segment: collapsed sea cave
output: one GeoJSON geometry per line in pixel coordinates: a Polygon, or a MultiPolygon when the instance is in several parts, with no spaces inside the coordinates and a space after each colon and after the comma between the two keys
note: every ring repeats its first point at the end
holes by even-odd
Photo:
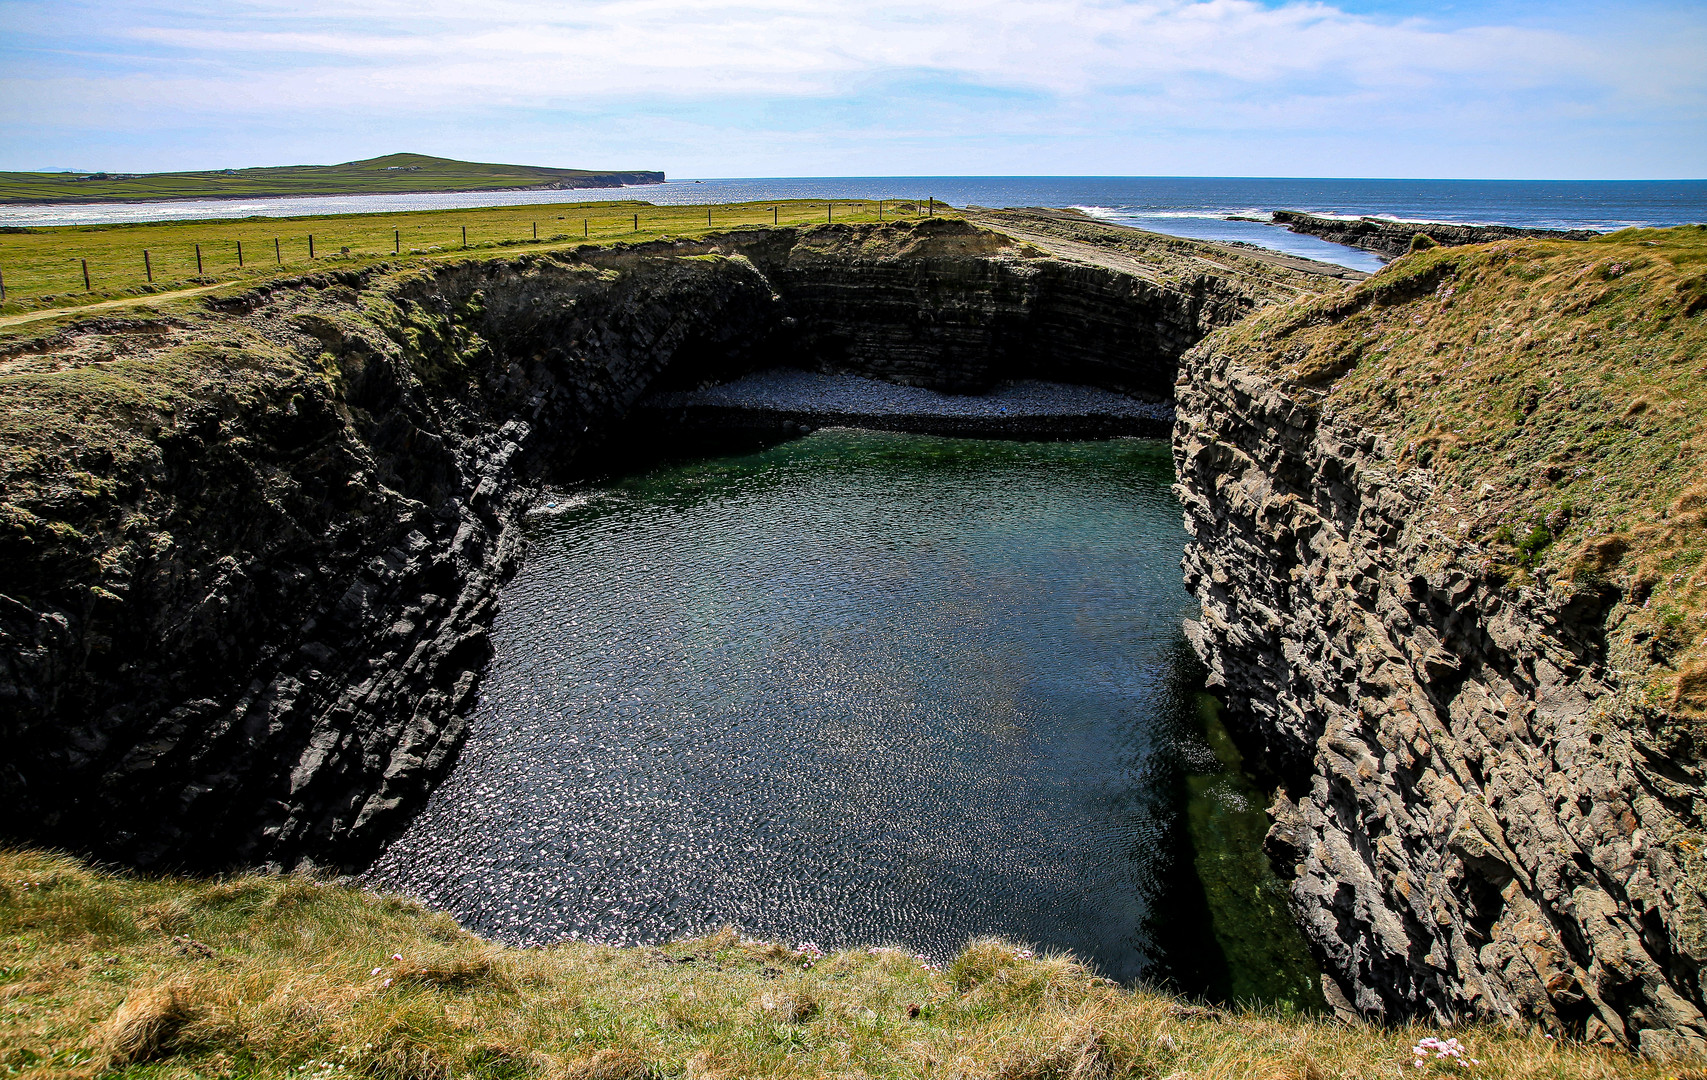
{"type": "MultiPolygon", "coordinates": [[[[476,264],[401,276],[331,275],[233,299],[216,319],[294,354],[297,371],[239,405],[232,398],[176,413],[152,438],[142,525],[132,509],[115,531],[137,553],[117,603],[85,609],[64,628],[98,646],[70,671],[39,618],[14,686],[40,708],[16,732],[27,751],[7,775],[17,836],[150,868],[209,871],[256,864],[360,870],[389,845],[459,758],[492,656],[490,626],[545,492],[666,460],[774,445],[825,425],[1027,440],[1145,435],[1144,465],[1112,459],[1067,472],[1143,473],[1153,526],[1096,517],[1136,546],[1120,568],[1148,584],[1126,598],[1125,620],[1161,619],[1160,645],[1115,638],[1087,650],[1134,649],[1138,683],[1091,710],[1030,690],[1005,705],[992,672],[943,681],[937,667],[988,663],[1028,646],[1020,639],[933,650],[928,613],[981,600],[956,593],[924,599],[886,647],[847,663],[909,668],[908,685],[843,686],[850,695],[875,694],[876,729],[918,729],[797,795],[796,832],[828,809],[801,799],[941,744],[935,766],[868,790],[864,809],[905,831],[933,819],[950,829],[873,854],[871,838],[794,837],[797,851],[826,846],[846,865],[812,875],[842,881],[805,905],[828,944],[858,932],[947,955],[969,933],[1001,931],[1076,950],[1122,978],[1170,979],[1196,990],[1307,1002],[1316,993],[1272,874],[1257,870],[1263,915],[1244,931],[1234,902],[1212,927],[1189,852],[1186,778],[1223,773],[1194,722],[1196,667],[1180,633],[1177,518],[1164,474],[1176,358],[1208,330],[1242,315],[1298,273],[1252,263],[1242,274],[1171,280],[1130,256],[1074,259],[957,220],[903,227],[754,232],[697,244],[476,264]],[[1061,774],[1077,743],[1111,739],[1101,755],[1061,774]],[[873,905],[906,878],[919,893],[893,900],[887,922],[873,905]],[[1007,708],[1006,736],[983,731],[987,715],[1007,708]],[[1037,753],[1002,750],[1026,726],[1037,753]],[[908,853],[924,861],[899,877],[882,873],[908,853]],[[1229,969],[1227,948],[1264,957],[1229,969]]],[[[632,858],[624,883],[673,915],[587,925],[568,899],[491,930],[536,941],[571,932],[666,937],[740,918],[745,890],[683,898],[750,871],[732,859],[667,884],[641,878],[679,873],[632,858]]],[[[431,866],[475,843],[417,828],[380,863],[378,881],[432,895],[431,866]]],[[[742,760],[785,737],[757,722],[741,730],[743,747],[691,744],[697,689],[677,693],[678,718],[654,701],[653,721],[687,734],[675,753],[742,760]]],[[[919,508],[1033,475],[1013,461],[992,475],[988,451],[961,478],[915,494],[919,508]]],[[[560,865],[507,879],[453,910],[483,926],[522,878],[576,879],[560,865]]],[[[1078,593],[1057,581],[1060,596],[1011,618],[1068,620],[1034,656],[1069,647],[1078,593]]],[[[1014,574],[1047,562],[1048,532],[1003,547],[1014,574]]],[[[720,776],[701,799],[770,799],[777,777],[752,776],[738,793],[720,776]]],[[[495,838],[527,802],[514,783],[483,809],[495,838]]],[[[647,679],[628,656],[615,669],[561,674],[573,686],[647,679]]],[[[641,653],[640,634],[606,615],[606,648],[641,653]]],[[[745,929],[813,936],[753,904],[745,929]]],[[[1108,655],[1083,672],[1040,670],[1033,681],[1107,680],[1108,655]]],[[[623,815],[622,803],[587,797],[558,814],[623,815]]],[[[764,717],[772,726],[826,721],[800,703],[764,717]]],[[[656,615],[664,602],[641,588],[616,610],[656,615]]],[[[882,624],[887,598],[873,575],[863,623],[882,624]]],[[[581,618],[597,623],[600,597],[569,581],[581,618]]],[[[615,738],[633,705],[589,718],[615,738]]],[[[790,827],[759,815],[744,846],[790,827]]],[[[762,714],[766,689],[749,684],[740,709],[762,714]]],[[[885,503],[877,477],[850,506],[885,503]]],[[[738,520],[682,527],[742,536],[738,520]]],[[[1251,835],[1232,859],[1261,864],[1251,835]]],[[[814,583],[803,575],[794,605],[812,604],[814,583]]],[[[887,510],[893,526],[916,507],[904,501],[887,510]]],[[[605,847],[617,852],[638,838],[610,834],[605,847]]],[[[556,572],[593,577],[586,560],[556,572]]],[[[891,468],[918,467],[895,447],[891,468]]],[[[559,641],[511,643],[526,654],[559,641]]],[[[1113,497],[1086,493],[1068,509],[1113,497]]],[[[485,791],[491,771],[463,783],[485,791]]]]}
{"type": "Polygon", "coordinates": [[[220,871],[238,867],[369,870],[456,764],[491,663],[501,587],[517,575],[540,498],[703,448],[709,433],[765,445],[828,424],[1017,438],[1165,434],[1172,409],[1173,494],[1184,511],[1185,582],[1200,610],[1183,627],[1232,732],[1196,736],[1222,764],[1197,776],[1236,776],[1242,764],[1276,783],[1265,844],[1337,1012],[1375,1020],[1500,1018],[1680,1057],[1703,1047],[1698,850],[1666,839],[1689,834],[1700,784],[1685,732],[1619,695],[1603,629],[1624,593],[1514,588],[1467,552],[1426,469],[1405,465],[1379,423],[1321,404],[1359,343],[1327,342],[1325,373],[1286,374],[1286,334],[1338,332],[1364,311],[1434,303],[1446,256],[1422,253],[1360,289],[1339,269],[1016,211],[974,221],[748,230],[696,240],[330,272],[269,283],[151,318],[92,318],[3,346],[18,452],[7,457],[0,689],[0,833],[13,842],[53,846],[148,870],[220,871]],[[808,378],[851,380],[996,403],[972,417],[926,409],[732,404],[713,388],[808,378]],[[1039,383],[1105,395],[1062,424],[1018,404],[1039,383]]]}
{"type": "Polygon", "coordinates": [[[766,230],[697,243],[482,261],[399,273],[353,272],[275,284],[218,303],[203,319],[146,325],[95,320],[20,349],[50,373],[70,369],[119,399],[132,392],[89,354],[175,366],[178,392],[138,408],[125,399],[74,434],[71,467],[108,473],[93,491],[18,491],[72,528],[8,536],[16,603],[8,609],[7,736],[15,751],[1,776],[12,835],[135,864],[208,870],[244,864],[362,866],[453,761],[488,645],[497,589],[518,565],[521,518],[539,484],[570,482],[670,434],[654,409],[642,431],[628,421],[646,395],[716,382],[781,363],[960,393],[1036,377],[1166,402],[1179,353],[1206,332],[1253,309],[1270,277],[1308,278],[1254,264],[1242,274],[1169,281],[1135,258],[1073,261],[965,222],[942,220],[909,227],[766,230]]]}

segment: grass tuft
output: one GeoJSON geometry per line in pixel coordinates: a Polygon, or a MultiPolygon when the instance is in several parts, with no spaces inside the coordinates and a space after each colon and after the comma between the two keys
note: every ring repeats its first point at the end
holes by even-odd
{"type": "Polygon", "coordinates": [[[110,1064],[115,1067],[152,1060],[171,1051],[178,1035],[196,1014],[190,1003],[190,994],[184,987],[176,985],[158,985],[139,990],[127,997],[105,1026],[102,1036],[110,1064]]]}

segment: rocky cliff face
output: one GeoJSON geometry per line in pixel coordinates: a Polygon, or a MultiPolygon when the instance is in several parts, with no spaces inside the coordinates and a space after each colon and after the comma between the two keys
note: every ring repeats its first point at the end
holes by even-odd
{"type": "Polygon", "coordinates": [[[92,322],[6,345],[0,391],[0,568],[0,834],[150,866],[361,864],[453,761],[487,648],[496,590],[519,556],[517,520],[532,482],[569,477],[649,387],[689,386],[782,361],[967,387],[1025,369],[1167,396],[1176,355],[1208,325],[1243,314],[1262,298],[1249,282],[1198,281],[1185,290],[1059,259],[951,220],[912,226],[753,231],[694,243],[335,274],[282,283],[160,319],[92,322]]]}
{"type": "MultiPolygon", "coordinates": [[[[1236,322],[1265,302],[1320,290],[1307,274],[1252,262],[1247,266],[1218,265],[1174,252],[1168,238],[1133,232],[1149,242],[1125,258],[1087,258],[1077,251],[1015,243],[1004,234],[949,218],[921,222],[896,243],[893,230],[872,226],[819,227],[794,239],[770,230],[731,234],[725,245],[751,259],[787,300],[796,335],[792,347],[795,363],[831,372],[849,372],[950,393],[979,393],[1004,380],[1035,379],[1092,385],[1154,400],[1169,398],[1178,356],[1210,330],[1236,322]]],[[[1228,263],[1241,263],[1240,257],[1222,253],[1228,263]]]]}
{"type": "MultiPolygon", "coordinates": [[[[1347,296],[1309,305],[1195,347],[1179,369],[1175,454],[1190,543],[1183,568],[1203,615],[1188,631],[1243,732],[1280,781],[1268,844],[1341,1010],[1377,1020],[1507,1018],[1671,1057],[1707,1050],[1701,968],[1707,961],[1707,863],[1702,856],[1702,763],[1687,688],[1692,631],[1656,651],[1653,609],[1688,602],[1703,532],[1690,446],[1701,421],[1683,404],[1665,424],[1638,421],[1690,357],[1703,330],[1660,254],[1648,258],[1649,279],[1594,293],[1636,259],[1676,239],[1573,252],[1558,244],[1411,257],[1347,296]],[[1631,329],[1618,339],[1649,350],[1623,357],[1598,332],[1609,325],[1631,329]],[[1648,568],[1684,566],[1669,585],[1648,568]],[[1660,325],[1639,329],[1626,320],[1640,310],[1660,325]],[[1643,543],[1682,555],[1637,556],[1643,543]]],[[[1687,250],[1672,248],[1667,265],[1688,267],[1687,250]]]]}
{"type": "Polygon", "coordinates": [[[89,850],[139,865],[358,864],[454,756],[480,668],[497,585],[515,564],[522,482],[572,459],[588,431],[611,422],[665,366],[736,358],[761,345],[774,322],[774,293],[749,264],[638,260],[621,271],[523,261],[466,265],[429,274],[317,277],[235,299],[218,312],[157,324],[85,323],[14,357],[13,393],[34,398],[86,386],[97,422],[36,432],[36,460],[18,459],[7,489],[0,736],[9,748],[0,781],[6,835],[89,850]],[[134,386],[175,368],[181,375],[166,393],[135,395],[134,386]]]}
{"type": "Polygon", "coordinates": [[[538,186],[531,190],[561,190],[591,188],[609,188],[629,186],[662,184],[666,182],[665,172],[657,171],[630,171],[593,173],[538,186]]]}

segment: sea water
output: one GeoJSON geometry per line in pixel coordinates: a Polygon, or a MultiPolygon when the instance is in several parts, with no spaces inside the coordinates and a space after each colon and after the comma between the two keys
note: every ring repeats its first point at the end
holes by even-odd
{"type": "Polygon", "coordinates": [[[258,198],[37,206],[0,205],[0,226],[86,224],[443,209],[629,199],[675,205],[779,199],[939,199],[955,206],[1075,208],[1116,223],[1200,239],[1243,242],[1367,270],[1379,269],[1380,261],[1370,253],[1258,222],[1225,220],[1230,217],[1265,218],[1277,208],[1328,214],[1559,229],[1661,226],[1707,221],[1707,181],[1507,181],[1166,177],[819,177],[683,180],[627,188],[258,198]]]}
{"type": "Polygon", "coordinates": [[[831,948],[891,945],[945,963],[970,939],[987,934],[1077,954],[1114,979],[1166,983],[1191,992],[1309,1006],[1317,1001],[1312,967],[1260,850],[1264,806],[1201,695],[1203,675],[1180,630],[1194,606],[1179,582],[1183,534],[1167,444],[1148,440],[1024,444],[831,429],[757,453],[665,466],[591,486],[540,509],[525,566],[505,592],[493,632],[496,651],[459,765],[371,871],[369,882],[444,906],[472,930],[512,942],[653,943],[730,926],[756,938],[831,948]]]}

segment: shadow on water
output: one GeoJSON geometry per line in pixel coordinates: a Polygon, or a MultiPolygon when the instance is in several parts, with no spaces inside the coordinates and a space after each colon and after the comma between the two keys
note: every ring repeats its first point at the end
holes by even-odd
{"type": "Polygon", "coordinates": [[[1212,717],[1199,710],[1203,676],[1179,628],[1192,606],[1177,571],[1184,536],[1164,442],[1016,443],[838,430],[735,455],[661,465],[560,496],[538,518],[528,561],[506,592],[493,632],[496,652],[459,766],[368,874],[371,881],[450,909],[471,929],[508,941],[657,942],[732,925],[756,937],[836,948],[890,943],[945,961],[974,936],[992,934],[1075,953],[1119,981],[1170,984],[1191,995],[1311,1008],[1309,962],[1260,851],[1264,805],[1212,717]]]}
{"type": "Polygon", "coordinates": [[[1287,1012],[1319,1012],[1328,1008],[1320,988],[1320,973],[1291,915],[1285,891],[1261,847],[1270,822],[1266,810],[1270,798],[1245,770],[1243,758],[1220,717],[1220,702],[1203,689],[1206,673],[1183,638],[1172,650],[1176,692],[1174,718],[1180,725],[1180,829],[1189,860],[1181,860],[1173,909],[1179,913],[1177,940],[1185,944],[1168,955],[1173,984],[1183,991],[1215,1001],[1263,1004],[1287,1012]]]}

